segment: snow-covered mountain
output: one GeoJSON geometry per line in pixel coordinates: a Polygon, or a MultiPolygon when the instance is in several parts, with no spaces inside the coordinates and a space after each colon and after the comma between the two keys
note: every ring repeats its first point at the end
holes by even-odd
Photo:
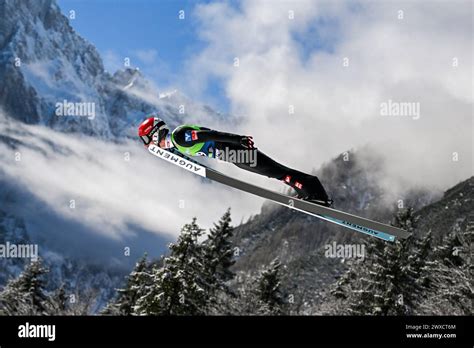
{"type": "Polygon", "coordinates": [[[158,110],[162,116],[172,124],[177,123],[191,114],[195,117],[220,118],[220,114],[204,105],[193,102],[177,91],[170,93],[159,91],[135,68],[128,68],[116,72],[112,75],[104,70],[102,59],[94,46],[77,34],[54,0],[3,0],[0,4],[2,10],[0,28],[0,104],[6,113],[17,119],[30,124],[43,124],[58,130],[68,132],[77,132],[109,138],[135,134],[135,127],[142,119],[145,114],[158,110]],[[72,103],[83,103],[94,106],[94,115],[81,116],[77,115],[65,116],[57,115],[57,104],[65,101],[72,103]]]}
{"type": "MultiPolygon", "coordinates": [[[[78,170],[89,176],[87,162],[91,160],[100,171],[101,159],[96,149],[80,155],[61,134],[74,134],[78,144],[98,139],[106,142],[111,153],[129,151],[133,156],[133,149],[118,147],[113,150],[113,145],[136,139],[136,127],[148,113],[156,111],[172,126],[191,118],[193,122],[220,121],[224,116],[201,103],[195,102],[176,90],[160,90],[136,68],[126,67],[113,73],[106,72],[97,49],[75,31],[54,0],[0,0],[0,159],[3,164],[0,168],[0,241],[31,241],[40,245],[40,255],[51,269],[50,277],[54,285],[66,284],[71,289],[91,289],[99,291],[101,304],[107,300],[144,249],[152,244],[155,255],[164,250],[169,240],[131,222],[123,230],[122,240],[106,238],[100,235],[101,230],[111,230],[115,221],[110,221],[110,226],[95,225],[95,233],[80,221],[58,214],[33,189],[7,171],[6,164],[10,164],[19,148],[32,150],[36,161],[42,156],[47,161],[54,157],[69,154],[69,161],[85,165],[78,170]],[[89,113],[58,113],[58,105],[81,103],[89,113]],[[20,126],[24,124],[46,126],[54,131],[33,130],[20,126]],[[123,258],[124,244],[132,249],[132,258],[123,258]]],[[[25,259],[1,259],[0,288],[10,278],[18,274],[25,264],[25,259]]],[[[25,177],[39,175],[32,170],[25,177]]],[[[69,163],[62,168],[68,172],[69,163]]]]}

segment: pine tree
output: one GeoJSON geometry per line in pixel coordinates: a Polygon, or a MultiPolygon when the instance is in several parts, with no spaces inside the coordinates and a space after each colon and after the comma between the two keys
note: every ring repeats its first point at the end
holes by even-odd
{"type": "Polygon", "coordinates": [[[348,260],[346,263],[348,267],[337,279],[333,286],[329,288],[329,296],[327,296],[323,302],[319,307],[320,314],[325,315],[336,315],[347,314],[348,303],[353,302],[354,294],[351,288],[356,288],[354,285],[356,281],[360,279],[361,275],[360,270],[363,269],[360,263],[364,262],[364,259],[358,259],[356,260],[348,260]]]}
{"type": "Polygon", "coordinates": [[[410,232],[413,232],[419,219],[419,216],[415,215],[415,211],[413,207],[408,207],[405,209],[399,209],[395,215],[392,222],[392,225],[410,232]]]}
{"type": "Polygon", "coordinates": [[[332,288],[330,290],[330,294],[336,298],[337,299],[345,300],[347,299],[349,295],[346,290],[346,287],[350,284],[352,277],[353,274],[356,267],[350,264],[350,268],[339,277],[332,288]]]}
{"type": "Polygon", "coordinates": [[[389,245],[379,240],[375,240],[370,243],[368,250],[370,257],[370,261],[365,263],[365,267],[360,278],[360,288],[353,291],[356,295],[354,301],[351,305],[351,311],[355,314],[368,315],[377,315],[404,314],[402,307],[402,299],[401,278],[403,278],[402,265],[405,245],[397,241],[393,245],[389,245]]]}
{"type": "Polygon", "coordinates": [[[465,257],[468,252],[468,245],[467,240],[461,230],[459,225],[454,227],[454,228],[443,240],[442,244],[437,248],[437,255],[446,265],[451,266],[461,266],[466,263],[465,257]]]}
{"type": "Polygon", "coordinates": [[[454,315],[472,315],[472,302],[474,299],[474,290],[472,285],[473,273],[473,267],[471,263],[471,243],[474,232],[474,222],[468,221],[467,226],[463,229],[458,223],[453,229],[442,241],[442,243],[435,250],[435,255],[430,266],[430,271],[433,275],[431,282],[431,286],[432,290],[429,294],[429,298],[423,305],[425,310],[431,307],[434,314],[443,315],[449,314],[454,315]]]}
{"type": "Polygon", "coordinates": [[[170,255],[164,259],[164,264],[162,268],[155,267],[151,273],[151,284],[145,287],[144,293],[138,301],[135,309],[138,314],[171,315],[189,315],[204,314],[207,301],[205,290],[205,271],[203,268],[203,254],[202,247],[198,242],[198,238],[202,235],[203,231],[196,223],[195,217],[190,224],[186,224],[183,228],[176,244],[170,244],[170,255]]]}
{"type": "Polygon", "coordinates": [[[231,306],[232,300],[235,295],[230,289],[226,283],[232,280],[235,275],[230,269],[234,263],[232,245],[231,241],[233,229],[231,225],[231,218],[230,209],[228,209],[221,218],[218,223],[211,228],[207,239],[203,242],[203,253],[204,269],[206,274],[205,281],[205,287],[208,298],[208,314],[220,314],[232,312],[231,306]]]}
{"type": "Polygon", "coordinates": [[[109,315],[130,315],[134,313],[134,307],[137,301],[142,295],[144,285],[147,284],[148,280],[150,277],[148,270],[149,266],[146,252],[143,257],[137,262],[134,269],[128,277],[125,288],[117,290],[118,294],[117,299],[106,307],[102,312],[102,314],[109,315]]]}
{"type": "Polygon", "coordinates": [[[229,269],[234,263],[232,245],[230,241],[233,235],[233,228],[231,225],[231,217],[230,210],[229,208],[214,227],[210,229],[210,232],[206,241],[204,244],[204,258],[209,276],[210,287],[224,288],[224,283],[234,278],[234,273],[229,269]]]}
{"type": "Polygon", "coordinates": [[[281,264],[278,259],[274,259],[270,264],[268,268],[264,269],[257,281],[257,286],[256,293],[259,305],[259,311],[263,314],[282,314],[284,310],[284,297],[282,293],[280,272],[281,264]]]}
{"type": "MultiPolygon", "coordinates": [[[[413,238],[407,240],[397,241],[391,244],[379,241],[380,246],[377,250],[382,252],[375,253],[374,275],[373,278],[377,281],[375,300],[375,305],[371,314],[390,315],[405,315],[412,314],[416,305],[416,299],[419,289],[416,283],[424,264],[424,260],[419,257],[414,259],[412,255],[420,254],[417,243],[413,249],[413,238]],[[415,259],[417,262],[416,266],[411,264],[415,259]]],[[[400,210],[396,214],[392,225],[414,233],[418,217],[416,216],[413,208],[409,208],[400,210]]]]}
{"type": "Polygon", "coordinates": [[[50,312],[55,315],[63,315],[67,314],[67,310],[68,310],[66,290],[64,284],[62,284],[53,294],[50,298],[50,312]]]}
{"type": "Polygon", "coordinates": [[[0,313],[6,315],[41,315],[48,314],[48,297],[45,290],[44,276],[48,271],[42,264],[41,260],[30,262],[18,278],[9,281],[3,290],[0,294],[0,313]]]}
{"type": "MultiPolygon", "coordinates": [[[[348,300],[350,313],[360,315],[408,315],[414,313],[418,305],[424,289],[430,282],[427,261],[427,256],[431,247],[431,235],[429,234],[420,240],[415,241],[411,238],[407,240],[389,243],[374,239],[369,242],[368,248],[368,257],[362,262],[354,264],[336,284],[332,291],[333,296],[348,300]]],[[[411,232],[415,231],[417,218],[412,208],[400,210],[394,218],[393,225],[403,228],[411,232]]]]}
{"type": "Polygon", "coordinates": [[[408,257],[409,265],[409,269],[408,269],[410,281],[414,283],[414,287],[412,293],[413,295],[422,296],[426,292],[425,290],[431,287],[432,281],[432,274],[431,270],[433,262],[431,260],[431,256],[433,249],[431,231],[428,231],[422,238],[414,241],[414,245],[408,257]]]}

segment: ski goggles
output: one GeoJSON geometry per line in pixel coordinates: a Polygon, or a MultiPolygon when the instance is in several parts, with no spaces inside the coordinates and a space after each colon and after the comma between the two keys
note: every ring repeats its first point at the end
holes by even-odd
{"type": "Polygon", "coordinates": [[[151,142],[151,138],[149,136],[143,135],[140,137],[144,144],[147,145],[151,142]]]}
{"type": "Polygon", "coordinates": [[[148,134],[140,136],[141,140],[143,141],[145,145],[149,145],[151,142],[155,133],[158,132],[158,141],[165,137],[168,132],[168,130],[164,122],[162,121],[156,124],[151,130],[148,134]]]}

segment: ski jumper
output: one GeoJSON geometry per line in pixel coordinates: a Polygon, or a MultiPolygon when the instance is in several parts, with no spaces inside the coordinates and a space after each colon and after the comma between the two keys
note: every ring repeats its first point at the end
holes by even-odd
{"type": "Polygon", "coordinates": [[[178,151],[187,156],[204,156],[214,158],[218,157],[219,151],[239,150],[256,151],[256,160],[253,167],[250,163],[235,163],[231,162],[240,168],[265,176],[283,181],[297,192],[299,198],[306,199],[314,199],[322,201],[328,201],[328,196],[324,188],[319,180],[316,176],[307,174],[285,166],[272,159],[257,149],[249,149],[243,142],[244,136],[216,131],[211,129],[194,125],[183,125],[176,128],[171,134],[171,141],[178,151]]]}

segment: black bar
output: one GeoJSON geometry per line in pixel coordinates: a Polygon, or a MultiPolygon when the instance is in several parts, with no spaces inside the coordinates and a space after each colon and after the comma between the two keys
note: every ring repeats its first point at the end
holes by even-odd
{"type": "Polygon", "coordinates": [[[0,317],[0,344],[1,348],[19,344],[84,344],[88,343],[105,344],[174,344],[178,343],[201,344],[219,343],[226,344],[284,344],[288,345],[325,343],[326,344],[410,344],[416,346],[428,346],[447,345],[451,347],[473,343],[472,327],[474,327],[472,317],[325,317],[317,316],[271,317],[129,317],[92,316],[90,317],[0,317]],[[27,323],[41,325],[54,323],[56,335],[54,342],[50,342],[45,338],[18,338],[18,326],[27,323]],[[432,338],[407,338],[407,333],[430,333],[455,334],[456,337],[436,339],[432,338]],[[444,325],[445,329],[436,329],[433,325],[444,325]],[[420,326],[420,330],[414,330],[415,326],[420,326]],[[408,324],[414,329],[406,329],[408,324]],[[428,325],[425,330],[422,325],[428,325]]]}

